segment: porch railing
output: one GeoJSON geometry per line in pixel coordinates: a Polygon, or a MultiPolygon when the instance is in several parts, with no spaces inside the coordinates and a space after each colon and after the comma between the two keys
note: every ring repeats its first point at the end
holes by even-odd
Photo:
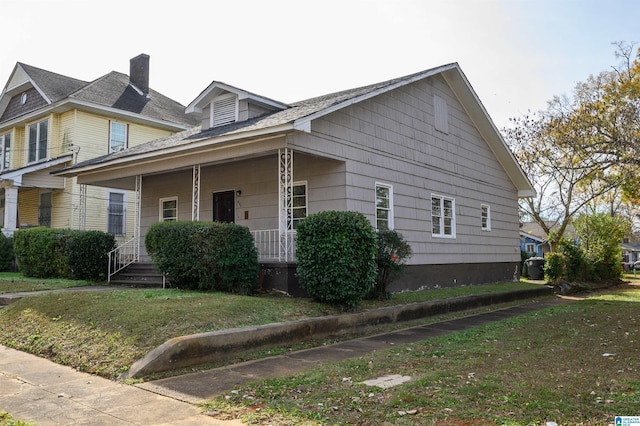
{"type": "Polygon", "coordinates": [[[287,261],[295,261],[296,243],[296,235],[295,231],[280,233],[279,229],[271,229],[267,230],[262,230],[250,231],[253,237],[260,261],[276,261],[280,262],[287,261]]]}
{"type": "Polygon", "coordinates": [[[120,245],[108,253],[109,260],[108,271],[108,282],[111,282],[112,276],[129,265],[139,261],[139,246],[137,237],[133,237],[120,245]]]}

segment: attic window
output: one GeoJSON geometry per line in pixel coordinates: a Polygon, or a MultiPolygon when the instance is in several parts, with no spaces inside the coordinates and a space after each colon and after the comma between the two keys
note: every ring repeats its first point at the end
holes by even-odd
{"type": "Polygon", "coordinates": [[[219,96],[214,99],[211,105],[211,127],[219,126],[225,124],[237,121],[238,105],[236,94],[228,94],[226,95],[219,96]]]}
{"type": "Polygon", "coordinates": [[[24,105],[26,103],[27,99],[27,93],[25,92],[23,92],[20,99],[21,104],[24,105]]]}

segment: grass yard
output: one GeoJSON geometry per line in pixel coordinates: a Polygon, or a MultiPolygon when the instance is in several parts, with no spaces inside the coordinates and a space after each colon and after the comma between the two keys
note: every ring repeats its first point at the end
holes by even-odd
{"type": "Polygon", "coordinates": [[[88,281],[80,280],[54,279],[28,278],[19,273],[15,272],[0,272],[0,294],[7,293],[27,292],[36,291],[61,289],[73,287],[80,287],[107,283],[96,283],[88,281]]]}
{"type": "Polygon", "coordinates": [[[249,424],[298,425],[334,424],[345,425],[543,425],[551,421],[561,425],[613,425],[615,415],[640,416],[640,285],[617,288],[583,300],[414,344],[401,346],[343,362],[328,364],[294,377],[273,379],[245,386],[206,404],[205,409],[217,418],[241,418],[249,424]],[[395,387],[384,389],[366,386],[363,381],[391,374],[410,376],[411,381],[395,387]]]}
{"type": "MultiPolygon", "coordinates": [[[[149,289],[125,289],[117,287],[113,290],[94,292],[79,291],[28,296],[0,311],[0,344],[35,354],[82,371],[98,374],[110,378],[115,378],[151,350],[173,337],[204,332],[272,323],[342,313],[340,309],[302,299],[283,297],[248,296],[175,290],[149,289]]],[[[462,295],[498,292],[535,287],[535,284],[519,283],[496,284],[398,294],[388,301],[364,301],[358,309],[369,309],[383,306],[446,298],[462,295]]]]}

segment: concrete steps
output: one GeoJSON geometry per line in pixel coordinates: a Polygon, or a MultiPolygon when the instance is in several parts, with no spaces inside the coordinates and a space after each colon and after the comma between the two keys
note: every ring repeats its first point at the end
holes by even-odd
{"type": "Polygon", "coordinates": [[[131,264],[113,276],[109,284],[132,286],[131,287],[163,287],[163,275],[159,273],[151,262],[140,262],[131,264]]]}

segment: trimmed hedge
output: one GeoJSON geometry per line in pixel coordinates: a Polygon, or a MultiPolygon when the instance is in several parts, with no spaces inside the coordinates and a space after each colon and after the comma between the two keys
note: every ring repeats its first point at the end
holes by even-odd
{"type": "Polygon", "coordinates": [[[248,294],[257,286],[259,269],[258,256],[252,235],[246,227],[234,224],[213,222],[169,221],[152,224],[145,237],[145,248],[159,271],[168,276],[170,286],[178,288],[211,291],[220,291],[244,294],[248,294]]]}
{"type": "Polygon", "coordinates": [[[12,239],[0,233],[0,271],[14,271],[14,266],[15,254],[13,248],[13,243],[12,239]]]}
{"type": "Polygon", "coordinates": [[[296,245],[297,271],[301,286],[306,289],[309,295],[322,302],[341,305],[347,308],[352,308],[369,293],[373,290],[376,283],[377,271],[376,257],[377,253],[377,239],[375,230],[363,214],[349,211],[325,211],[309,216],[298,224],[296,245]]]}
{"type": "Polygon", "coordinates": [[[54,229],[39,227],[18,230],[13,234],[14,248],[19,269],[26,277],[82,279],[97,281],[105,279],[108,265],[107,253],[115,247],[115,239],[113,235],[98,231],[84,231],[64,229],[54,229]]]}

